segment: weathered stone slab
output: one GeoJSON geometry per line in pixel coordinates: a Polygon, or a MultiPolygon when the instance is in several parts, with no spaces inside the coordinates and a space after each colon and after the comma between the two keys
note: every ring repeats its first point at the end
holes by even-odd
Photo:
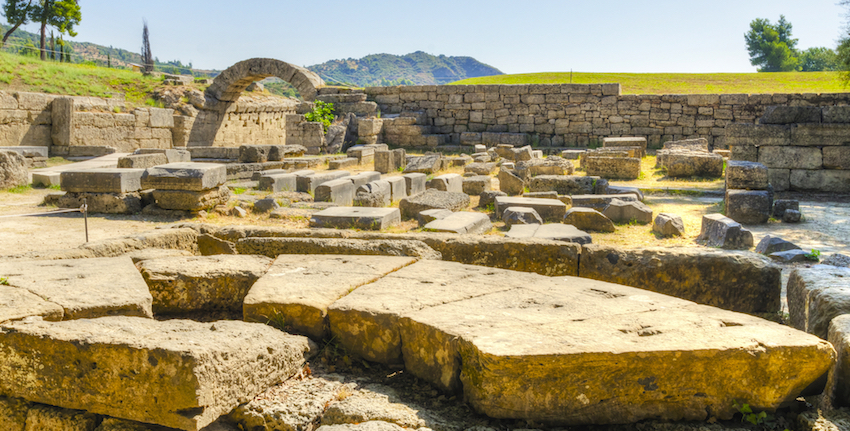
{"type": "Polygon", "coordinates": [[[245,401],[300,370],[310,349],[309,339],[287,334],[265,325],[235,321],[204,323],[182,320],[159,321],[134,317],[105,317],[64,322],[20,322],[3,325],[0,335],[0,362],[20,364],[15,367],[6,367],[0,374],[0,392],[41,403],[191,431],[199,430],[245,401]]]}
{"type": "Polygon", "coordinates": [[[259,178],[258,188],[259,190],[270,191],[277,193],[287,191],[294,192],[297,188],[297,179],[296,175],[287,173],[274,173],[272,174],[265,174],[259,178]]]}
{"type": "Polygon", "coordinates": [[[586,160],[586,171],[589,176],[597,176],[608,179],[615,179],[630,180],[637,179],[640,175],[640,159],[627,157],[608,157],[588,156],[586,160]]]}
{"type": "Polygon", "coordinates": [[[297,176],[296,179],[296,189],[298,192],[314,194],[317,187],[325,182],[352,176],[349,172],[345,171],[327,171],[329,172],[317,173],[311,175],[297,176]]]}
{"type": "Polygon", "coordinates": [[[517,224],[511,225],[511,229],[506,233],[506,237],[511,238],[537,238],[581,244],[588,244],[592,243],[592,239],[590,235],[572,225],[568,225],[557,223],[552,223],[548,224],[525,224],[527,225],[517,224]]]}
{"type": "Polygon", "coordinates": [[[216,255],[208,256],[176,257],[147,260],[139,263],[139,270],[148,286],[153,298],[153,311],[157,314],[188,314],[201,311],[241,311],[243,299],[253,284],[264,275],[272,262],[269,258],[262,256],[240,255],[216,255]]]}
{"type": "Polygon", "coordinates": [[[800,247],[790,242],[778,237],[770,235],[765,235],[759,242],[755,248],[755,252],[760,254],[767,255],[778,252],[792,250],[800,250],[800,247]]]}
{"type": "Polygon", "coordinates": [[[737,190],[727,189],[725,197],[727,217],[740,223],[745,224],[763,224],[768,222],[772,209],[771,195],[769,191],[765,190],[737,190]]]}
{"type": "Polygon", "coordinates": [[[468,207],[470,203],[470,197],[464,193],[457,193],[435,190],[437,189],[428,189],[422,193],[402,199],[399,204],[399,208],[404,219],[408,219],[415,218],[418,213],[424,210],[435,209],[448,209],[452,211],[459,211],[468,207]]]}
{"type": "Polygon", "coordinates": [[[610,137],[608,138],[603,138],[603,147],[626,147],[635,146],[639,147],[643,150],[644,156],[647,148],[647,141],[645,137],[610,137]]]}
{"type": "Polygon", "coordinates": [[[731,405],[736,398],[754,396],[751,388],[742,388],[739,379],[706,378],[700,381],[700,395],[693,395],[693,379],[680,379],[695,367],[711,371],[704,375],[739,373],[741,377],[759,375],[760,398],[752,404],[773,409],[817,379],[831,364],[833,352],[827,343],[792,329],[756,318],[637,289],[591,280],[568,277],[554,278],[525,274],[520,278],[510,272],[438,262],[419,262],[362,287],[331,306],[328,313],[332,332],[351,353],[380,362],[395,363],[404,360],[405,370],[445,390],[462,390],[467,401],[489,417],[522,419],[567,425],[635,422],[646,418],[705,420],[709,415],[729,419],[738,411],[731,405]],[[788,371],[798,369],[797,360],[810,360],[793,381],[765,370],[769,363],[788,371]]]}
{"type": "Polygon", "coordinates": [[[118,159],[117,167],[124,169],[145,169],[151,167],[168,163],[168,159],[164,153],[155,153],[153,154],[134,154],[122,157],[118,159]]]}
{"type": "Polygon", "coordinates": [[[49,157],[49,146],[0,146],[0,151],[10,151],[15,152],[19,154],[24,157],[31,158],[38,157],[42,157],[46,158],[49,157]]]}
{"type": "Polygon", "coordinates": [[[517,207],[532,208],[542,217],[544,221],[557,222],[562,220],[567,211],[567,206],[559,200],[550,199],[498,196],[495,200],[496,217],[501,218],[503,211],[509,207],[517,207]]]}
{"type": "Polygon", "coordinates": [[[390,185],[391,197],[391,201],[395,202],[408,196],[407,193],[407,187],[406,180],[402,177],[389,177],[385,179],[390,185]]]}
{"type": "Polygon", "coordinates": [[[498,174],[499,186],[499,190],[509,195],[520,195],[524,192],[526,184],[524,180],[513,171],[503,166],[498,174]]]}
{"type": "Polygon", "coordinates": [[[532,178],[529,184],[529,191],[534,192],[551,191],[555,191],[560,195],[582,195],[595,193],[595,185],[600,178],[589,176],[565,176],[541,175],[532,178]]]}
{"type": "Polygon", "coordinates": [[[412,173],[432,174],[442,169],[442,156],[438,155],[425,155],[427,156],[409,157],[407,159],[407,164],[403,171],[405,174],[412,173]]]}
{"type": "Polygon", "coordinates": [[[32,186],[39,186],[48,187],[56,185],[60,185],[61,172],[32,172],[32,186]]]}
{"type": "Polygon", "coordinates": [[[405,180],[406,184],[406,190],[407,196],[412,197],[419,194],[424,192],[426,190],[427,178],[426,174],[418,173],[413,173],[409,174],[406,174],[402,176],[405,180]]]}
{"type": "Polygon", "coordinates": [[[327,310],[329,306],[355,289],[387,274],[413,263],[417,260],[411,257],[316,255],[279,255],[267,273],[254,284],[244,301],[243,316],[246,321],[274,324],[281,322],[291,331],[321,340],[327,336],[327,310]]]}
{"type": "Polygon", "coordinates": [[[141,148],[134,151],[134,155],[147,154],[161,154],[165,155],[167,162],[165,163],[180,163],[191,162],[191,153],[187,150],[170,149],[148,148],[141,148]]]}
{"type": "Polygon", "coordinates": [[[775,262],[785,263],[806,262],[810,260],[807,256],[809,253],[800,249],[796,249],[794,250],[780,251],[772,253],[767,256],[775,262]]]}
{"type": "Polygon", "coordinates": [[[141,181],[143,189],[200,191],[212,189],[224,184],[227,179],[227,171],[225,165],[209,163],[171,163],[146,169],[141,181]]]}
{"type": "Polygon", "coordinates": [[[454,212],[446,217],[429,222],[422,228],[426,231],[441,232],[463,234],[479,234],[484,233],[493,228],[488,215],[476,212],[467,212],[461,211],[459,212],[454,212]]]}
{"type": "Polygon", "coordinates": [[[60,182],[62,191],[80,193],[84,192],[103,193],[126,193],[139,191],[141,188],[141,179],[146,170],[139,169],[97,168],[93,169],[74,171],[65,171],[60,174],[60,182]]]}
{"type": "MultiPolygon", "coordinates": [[[[836,361],[829,373],[827,384],[824,394],[824,398],[829,401],[832,406],[837,407],[850,405],[850,358],[848,354],[850,350],[850,315],[844,314],[836,317],[830,321],[827,340],[835,347],[837,355],[836,361]]],[[[841,425],[847,424],[848,419],[846,409],[835,409],[833,414],[842,413],[844,421],[836,422],[831,429],[841,430],[841,425]]],[[[826,427],[818,428],[811,429],[830,429],[826,427]]]]}
{"type": "Polygon", "coordinates": [[[636,287],[734,311],[753,313],[775,312],[780,310],[781,268],[773,265],[769,259],[756,254],[744,252],[731,252],[693,248],[668,248],[656,247],[640,249],[624,249],[612,246],[590,245],[583,247],[579,272],[584,277],[636,287]]]}
{"type": "Polygon", "coordinates": [[[690,139],[670,141],[663,143],[663,150],[675,150],[694,151],[709,153],[709,144],[706,138],[697,138],[695,139],[690,139]]]}
{"type": "Polygon", "coordinates": [[[723,173],[723,159],[721,155],[710,153],[688,152],[673,152],[665,156],[664,166],[667,171],[667,176],[673,178],[697,176],[703,177],[714,178],[722,177],[723,173]]]}
{"type": "Polygon", "coordinates": [[[637,195],[633,194],[589,194],[587,195],[575,195],[571,196],[572,204],[573,207],[577,207],[590,208],[602,211],[615,200],[619,200],[623,202],[639,202],[637,195]]]}
{"type": "Polygon", "coordinates": [[[653,219],[653,211],[646,205],[641,202],[629,202],[618,199],[613,199],[609,205],[601,213],[616,223],[627,223],[636,222],[642,224],[652,223],[653,219]]]}
{"type": "Polygon", "coordinates": [[[348,178],[344,178],[325,182],[318,186],[315,190],[315,201],[320,202],[332,202],[344,206],[352,206],[354,202],[354,184],[348,178]]]}
{"type": "Polygon", "coordinates": [[[346,158],[331,160],[328,161],[328,169],[331,170],[345,169],[346,168],[355,167],[359,164],[357,158],[350,157],[346,157],[346,158]]]}
{"type": "Polygon", "coordinates": [[[41,316],[44,320],[55,321],[62,320],[64,312],[62,307],[55,303],[43,299],[37,295],[27,290],[22,288],[0,285],[0,323],[21,319],[32,316],[41,316]]]}
{"type": "Polygon", "coordinates": [[[850,143],[850,124],[798,124],[790,129],[790,141],[789,145],[818,147],[827,146],[844,146],[850,143]]]}
{"type": "Polygon", "coordinates": [[[400,222],[400,213],[398,208],[379,208],[357,207],[334,207],[313,214],[310,223],[310,227],[329,228],[340,228],[345,229],[356,228],[368,230],[382,230],[400,222]]]}
{"type": "Polygon", "coordinates": [[[368,183],[375,181],[381,180],[381,173],[376,171],[371,171],[369,172],[362,172],[346,178],[355,185],[355,190],[359,187],[368,183]]]}
{"type": "Polygon", "coordinates": [[[545,159],[537,158],[526,161],[516,163],[516,174],[527,180],[533,176],[542,175],[572,175],[575,168],[571,162],[558,156],[551,156],[545,159]]]}
{"type": "Polygon", "coordinates": [[[760,190],[767,190],[769,184],[769,172],[766,166],[760,163],[749,162],[745,161],[728,161],[726,169],[726,189],[733,189],[760,190]]]}
{"type": "Polygon", "coordinates": [[[464,173],[472,173],[476,175],[490,175],[494,173],[497,167],[497,163],[484,163],[476,162],[464,166],[464,173]]]}
{"type": "Polygon", "coordinates": [[[779,199],[774,201],[773,212],[773,216],[779,219],[783,217],[786,211],[790,210],[794,210],[799,211],[799,201],[795,200],[785,199],[779,199]]]}
{"type": "Polygon", "coordinates": [[[113,315],[152,317],[151,303],[152,299],[147,286],[129,256],[109,258],[75,259],[71,260],[17,261],[0,262],[0,274],[7,278],[10,286],[24,290],[52,304],[49,308],[54,310],[53,305],[61,307],[62,313],[57,316],[54,311],[48,313],[51,318],[59,317],[63,320],[90,318],[113,315]]]}
{"type": "Polygon", "coordinates": [[[602,232],[614,232],[615,228],[612,220],[595,209],[580,207],[573,207],[568,210],[563,218],[563,224],[572,225],[581,230],[588,230],[602,232]]]}
{"type": "Polygon", "coordinates": [[[543,221],[540,215],[533,208],[521,207],[508,207],[503,210],[501,218],[505,223],[506,226],[511,226],[517,224],[523,225],[532,224],[542,225],[543,221]]]}
{"type": "Polygon", "coordinates": [[[436,190],[458,193],[463,193],[463,178],[458,174],[444,174],[433,178],[429,183],[428,181],[428,188],[438,189],[436,190]]]}
{"type": "Polygon", "coordinates": [[[212,208],[218,205],[226,204],[230,196],[231,192],[227,186],[220,186],[213,189],[201,191],[181,190],[154,190],[153,196],[158,206],[163,209],[187,211],[197,211],[212,208]]]}
{"type": "Polygon", "coordinates": [[[736,147],[749,146],[753,147],[762,146],[789,145],[791,141],[791,127],[784,125],[770,125],[738,123],[728,124],[725,130],[726,136],[726,143],[731,147],[733,159],[755,161],[755,160],[740,158],[736,156],[736,147]]]}
{"type": "Polygon", "coordinates": [[[753,237],[751,232],[741,226],[741,224],[721,214],[709,214],[703,216],[700,233],[697,239],[697,241],[709,247],[720,247],[726,249],[742,249],[747,250],[753,246],[753,237]]]}
{"type": "Polygon", "coordinates": [[[85,203],[89,213],[118,214],[135,214],[142,210],[142,201],[141,194],[137,192],[117,194],[118,193],[81,193],[69,192],[56,198],[55,205],[61,208],[74,208],[79,209],[85,203]]]}
{"type": "Polygon", "coordinates": [[[836,317],[845,314],[850,314],[850,286],[847,281],[850,276],[850,268],[825,265],[817,265],[811,268],[801,268],[793,270],[790,275],[787,286],[787,297],[789,316],[789,324],[798,329],[827,340],[830,322],[836,317]]]}
{"type": "Polygon", "coordinates": [[[324,238],[243,238],[237,241],[237,251],[242,254],[255,254],[275,258],[283,254],[319,254],[352,255],[405,256],[415,257],[423,259],[440,259],[441,255],[421,241],[415,240],[371,240],[324,238]]]}
{"type": "Polygon", "coordinates": [[[839,169],[846,170],[850,169],[850,147],[841,146],[837,147],[825,147],[822,149],[823,157],[823,167],[827,169],[839,169]]]}

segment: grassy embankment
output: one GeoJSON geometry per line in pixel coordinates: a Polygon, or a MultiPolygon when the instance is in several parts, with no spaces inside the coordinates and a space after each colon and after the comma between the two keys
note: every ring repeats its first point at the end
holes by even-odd
{"type": "Polygon", "coordinates": [[[581,84],[620,83],[622,94],[753,94],[776,93],[831,93],[846,92],[850,89],[841,82],[838,72],[745,73],[680,74],[674,73],[637,74],[633,73],[592,73],[547,72],[541,73],[502,75],[466,79],[450,85],[512,84],[552,84],[571,83],[581,84]]]}
{"type": "Polygon", "coordinates": [[[23,91],[78,96],[92,96],[106,98],[111,97],[112,93],[123,93],[127,102],[132,106],[153,105],[154,101],[150,97],[151,92],[163,84],[162,78],[147,77],[137,72],[84,65],[41,61],[37,58],[17,55],[0,52],[0,91],[23,91]]]}

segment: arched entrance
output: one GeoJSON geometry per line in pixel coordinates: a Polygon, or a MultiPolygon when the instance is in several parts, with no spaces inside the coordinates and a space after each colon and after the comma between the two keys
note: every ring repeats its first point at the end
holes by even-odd
{"type": "Polygon", "coordinates": [[[274,59],[262,58],[254,58],[237,63],[224,71],[216,77],[206,92],[209,97],[222,102],[235,102],[246,88],[252,83],[270,77],[277,77],[292,84],[299,92],[304,101],[312,101],[317,93],[317,89],[325,85],[324,81],[315,73],[305,68],[274,59]]]}

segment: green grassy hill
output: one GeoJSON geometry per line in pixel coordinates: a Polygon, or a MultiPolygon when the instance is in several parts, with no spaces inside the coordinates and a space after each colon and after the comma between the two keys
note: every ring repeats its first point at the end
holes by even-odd
{"type": "Polygon", "coordinates": [[[849,91],[841,81],[839,72],[744,73],[682,74],[667,73],[649,74],[614,73],[585,73],[551,72],[545,73],[515,74],[473,78],[452,82],[453,85],[494,84],[549,84],[572,83],[583,84],[606,83],[620,83],[624,94],[723,94],[792,93],[825,93],[844,92],[849,91]]]}
{"type": "Polygon", "coordinates": [[[443,55],[436,56],[420,51],[402,56],[387,54],[376,54],[357,59],[333,60],[307,68],[317,73],[325,80],[351,84],[357,86],[420,85],[443,84],[468,78],[503,74],[498,69],[480,62],[470,57],[450,57],[443,55]]]}

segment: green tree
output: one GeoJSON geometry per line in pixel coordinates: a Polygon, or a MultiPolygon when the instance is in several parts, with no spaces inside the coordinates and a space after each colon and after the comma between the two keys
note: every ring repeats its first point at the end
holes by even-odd
{"type": "Polygon", "coordinates": [[[839,69],[837,53],[833,50],[825,47],[813,47],[801,52],[799,57],[800,61],[801,70],[805,72],[816,71],[833,71],[839,69]]]}
{"type": "Polygon", "coordinates": [[[11,27],[4,35],[2,41],[0,43],[0,47],[4,46],[7,40],[15,30],[16,30],[22,25],[27,24],[30,18],[30,13],[32,6],[32,0],[6,0],[2,7],[2,13],[11,27]]]}
{"type": "Polygon", "coordinates": [[[774,25],[769,20],[760,18],[753,20],[750,24],[750,30],[744,35],[750,57],[751,65],[759,67],[758,72],[781,72],[798,70],[800,62],[795,48],[798,40],[791,38],[792,26],[782,14],[779,21],[774,25]]]}
{"type": "Polygon", "coordinates": [[[46,31],[48,26],[54,27],[58,30],[60,34],[67,34],[73,37],[77,34],[73,28],[81,21],[81,14],[80,7],[77,0],[39,0],[37,4],[33,5],[30,16],[33,22],[40,22],[40,55],[42,60],[46,60],[46,31]]]}

